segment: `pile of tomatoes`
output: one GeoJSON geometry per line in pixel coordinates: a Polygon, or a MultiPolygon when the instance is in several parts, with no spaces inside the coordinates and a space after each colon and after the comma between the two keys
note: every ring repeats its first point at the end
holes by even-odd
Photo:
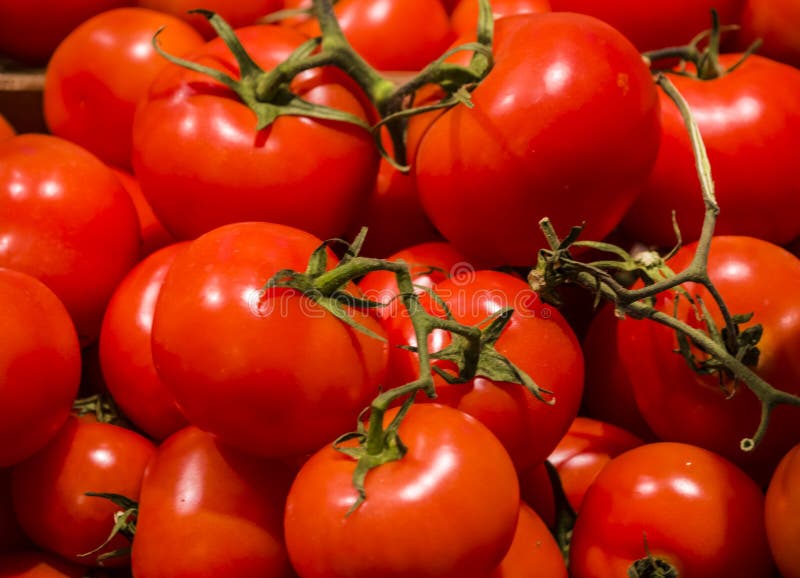
{"type": "Polygon", "coordinates": [[[43,114],[48,132],[16,134],[14,110],[0,114],[0,155],[0,578],[110,576],[144,578],[438,577],[445,578],[800,577],[800,183],[795,168],[800,142],[800,9],[790,0],[656,1],[492,0],[490,16],[477,0],[314,0],[315,19],[303,0],[61,2],[0,0],[0,56],[44,71],[43,114]],[[628,277],[596,272],[623,269],[619,255],[655,260],[664,276],[701,263],[716,291],[696,279],[643,300],[653,315],[705,333],[758,378],[748,380],[675,330],[571,284],[535,292],[526,276],[542,254],[563,249],[621,295],[628,277]],[[686,103],[707,152],[708,166],[699,165],[682,108],[655,82],[667,77],[686,103]],[[571,232],[596,243],[590,248],[557,247],[571,232]],[[756,447],[746,452],[739,443],[756,436],[756,447]],[[540,228],[546,216],[559,238],[540,228]]]}

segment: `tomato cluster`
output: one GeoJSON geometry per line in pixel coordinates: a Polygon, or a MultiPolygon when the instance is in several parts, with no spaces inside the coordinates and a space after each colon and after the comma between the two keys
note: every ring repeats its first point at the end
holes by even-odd
{"type": "Polygon", "coordinates": [[[44,69],[43,114],[47,133],[20,133],[0,116],[0,578],[107,576],[139,578],[251,578],[406,577],[454,578],[723,576],[800,578],[800,303],[800,185],[793,168],[800,145],[800,15],[791,1],[741,0],[600,3],[575,0],[313,0],[57,2],[0,0],[0,57],[44,69]]]}

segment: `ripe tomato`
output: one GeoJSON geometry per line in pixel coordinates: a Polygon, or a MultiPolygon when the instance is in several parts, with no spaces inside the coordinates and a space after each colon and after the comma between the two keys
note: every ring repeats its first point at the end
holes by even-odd
{"type": "Polygon", "coordinates": [[[186,427],[165,440],[148,466],[143,480],[137,520],[137,530],[131,556],[134,575],[150,578],[207,577],[230,578],[254,577],[265,578],[288,578],[292,575],[283,539],[283,516],[286,497],[291,481],[291,471],[286,465],[242,454],[194,427],[186,427]]]}
{"type": "Polygon", "coordinates": [[[793,0],[745,0],[743,11],[741,15],[741,28],[737,38],[739,48],[743,50],[758,38],[764,42],[758,49],[759,54],[797,67],[800,66],[800,39],[796,33],[796,25],[800,18],[800,4],[793,0]]]}
{"type": "Polygon", "coordinates": [[[800,443],[784,456],[773,474],[766,493],[765,510],[766,531],[773,556],[783,578],[800,578],[800,554],[797,548],[800,538],[800,443]]]}
{"type": "Polygon", "coordinates": [[[641,446],[624,453],[607,464],[586,494],[572,534],[569,565],[572,578],[607,578],[611,576],[626,576],[631,565],[649,553],[672,566],[680,578],[701,578],[713,576],[771,577],[773,567],[764,530],[764,497],[760,489],[746,474],[718,455],[695,446],[663,442],[641,446]]]}
{"type": "Polygon", "coordinates": [[[87,567],[69,563],[50,553],[28,550],[5,554],[0,554],[0,578],[85,578],[87,567]]]}
{"type": "Polygon", "coordinates": [[[27,274],[0,267],[0,334],[2,338],[0,349],[0,467],[12,465],[26,459],[45,446],[67,419],[79,386],[81,371],[80,347],[75,329],[63,304],[44,284],[27,274]]]}
{"type": "Polygon", "coordinates": [[[165,247],[149,256],[134,267],[117,287],[107,307],[99,339],[100,362],[106,387],[125,416],[149,436],[160,440],[187,425],[171,391],[160,379],[153,362],[151,340],[153,317],[157,299],[166,274],[176,256],[190,243],[182,242],[165,247]]]}
{"type": "Polygon", "coordinates": [[[227,21],[232,27],[237,28],[256,23],[257,19],[282,8],[282,0],[238,0],[234,3],[227,0],[137,0],[139,6],[170,14],[183,19],[193,26],[207,38],[212,38],[217,35],[204,16],[189,13],[190,10],[203,9],[217,13],[227,21]]]}
{"type": "MultiPolygon", "coordinates": [[[[477,27],[479,12],[479,0],[457,0],[451,16],[451,23],[453,28],[458,35],[475,34],[477,27]]],[[[495,19],[515,14],[528,13],[542,13],[551,11],[549,0],[493,0],[491,4],[492,13],[495,19]]]]}
{"type": "MultiPolygon", "coordinates": [[[[359,496],[353,486],[354,460],[330,446],[324,447],[304,464],[294,481],[286,501],[285,536],[290,559],[297,573],[305,578],[342,576],[391,578],[404,576],[462,578],[485,577],[501,562],[512,542],[519,513],[519,490],[515,471],[508,455],[493,435],[476,420],[457,410],[433,404],[414,404],[399,426],[399,435],[409,449],[404,457],[372,469],[365,479],[366,500],[355,510],[347,514],[359,496]]],[[[386,413],[386,423],[394,417],[396,409],[386,413]]]]}
{"type": "Polygon", "coordinates": [[[522,501],[520,508],[516,531],[511,545],[505,557],[498,567],[489,574],[489,578],[568,578],[567,570],[562,553],[546,524],[542,520],[537,513],[522,501]]]}
{"type": "MultiPolygon", "coordinates": [[[[689,443],[710,449],[728,458],[765,484],[781,457],[800,440],[800,430],[797,426],[800,408],[793,406],[780,406],[774,410],[766,436],[761,445],[750,452],[740,451],[740,440],[754,434],[759,423],[761,407],[753,393],[744,385],[733,383],[731,378],[697,374],[676,350],[678,346],[674,331],[659,324],[627,319],[618,324],[618,346],[641,414],[655,434],[663,440],[689,443]]],[[[736,314],[755,313],[752,322],[743,325],[742,329],[757,323],[763,326],[763,335],[758,345],[760,354],[755,372],[776,388],[795,394],[800,393],[800,366],[797,355],[800,345],[800,305],[794,296],[800,294],[800,260],[780,247],[751,237],[719,236],[712,241],[708,267],[710,276],[731,312],[736,314]]],[[[689,295],[702,297],[718,327],[723,327],[721,317],[708,292],[694,284],[685,284],[689,295]]],[[[676,272],[686,266],[695,253],[696,244],[690,244],[681,249],[669,264],[676,272]]],[[[695,326],[701,325],[694,311],[682,297],[677,310],[678,319],[695,326]]],[[[672,315],[675,311],[675,294],[666,291],[658,297],[657,308],[672,315]]]]}
{"type": "Polygon", "coordinates": [[[496,21],[494,51],[497,64],[472,94],[473,107],[458,106],[437,117],[422,138],[417,150],[415,169],[422,205],[441,234],[471,258],[489,265],[530,265],[545,242],[536,223],[547,215],[562,234],[585,220],[587,238],[601,238],[610,232],[618,223],[640,189],[655,159],[660,131],[657,94],[649,70],[634,47],[620,33],[595,18],[578,14],[548,13],[509,16],[496,21]],[[597,135],[603,135],[603,146],[598,146],[597,135]]]}
{"type": "MultiPolygon", "coordinates": [[[[133,135],[133,167],[143,191],[159,220],[178,239],[191,239],[218,226],[238,221],[259,220],[296,226],[325,239],[343,235],[375,183],[379,154],[367,130],[344,122],[322,121],[296,116],[280,116],[267,129],[256,130],[256,115],[230,90],[208,76],[170,66],[156,81],[135,115],[133,135]]],[[[236,32],[253,59],[268,71],[282,61],[307,38],[299,32],[283,27],[251,26],[236,32]]],[[[367,118],[356,96],[332,78],[341,78],[330,70],[302,75],[291,85],[298,95],[312,102],[344,110],[362,118],[367,118]]],[[[194,61],[237,75],[239,70],[232,55],[220,39],[213,40],[195,55],[194,61]]]]}
{"type": "MultiPolygon", "coordinates": [[[[721,211],[715,229],[717,235],[749,235],[780,244],[788,243],[800,234],[800,221],[795,216],[800,210],[800,187],[795,176],[795,156],[792,151],[800,149],[800,101],[789,95],[800,93],[800,70],[753,54],[737,69],[716,79],[704,81],[685,76],[675,76],[673,82],[689,104],[705,143],[721,211]],[[778,91],[771,89],[778,81],[785,90],[778,91]]],[[[683,240],[688,242],[699,238],[704,212],[704,207],[687,131],[676,106],[662,93],[662,136],[657,161],[644,189],[623,221],[623,227],[634,238],[645,243],[670,248],[675,242],[671,213],[675,209],[683,240]]],[[[720,66],[729,67],[740,57],[737,53],[720,56],[720,66]]]]}
{"type": "Polygon", "coordinates": [[[154,445],[144,437],[132,431],[115,425],[80,419],[71,416],[52,442],[31,458],[15,466],[12,473],[12,496],[17,517],[26,534],[40,547],[73,562],[86,565],[123,566],[129,561],[126,555],[100,562],[96,556],[127,546],[129,541],[120,534],[97,553],[87,556],[80,556],[104,544],[114,525],[114,513],[121,509],[104,498],[87,496],[86,492],[118,493],[135,501],[138,497],[144,468],[155,451],[154,445]]]}
{"type": "Polygon", "coordinates": [[[158,41],[167,52],[180,55],[204,45],[204,39],[192,27],[176,17],[143,8],[127,7],[102,12],[82,23],[61,42],[48,63],[43,94],[44,114],[50,133],[81,145],[105,162],[124,168],[130,168],[133,117],[138,101],[143,98],[155,76],[169,64],[152,46],[152,38],[161,27],[165,28],[158,41]]]}
{"type": "Polygon", "coordinates": [[[82,342],[85,346],[96,339],[106,304],[116,285],[139,258],[139,225],[134,205],[114,174],[93,155],[79,146],[54,136],[41,134],[21,134],[0,144],[0,266],[16,269],[37,277],[55,292],[69,311],[82,342]]]}
{"type": "MultiPolygon", "coordinates": [[[[265,223],[240,223],[220,227],[196,239],[175,258],[166,275],[154,312],[152,331],[153,360],[159,376],[171,390],[189,422],[246,451],[267,456],[309,454],[351,428],[360,411],[369,404],[383,382],[387,355],[385,343],[352,328],[297,291],[278,288],[258,293],[270,277],[282,269],[305,270],[309,256],[322,242],[308,233],[281,225],[265,223]]],[[[353,311],[352,319],[379,334],[382,328],[369,314],[353,311]]]]}
{"type": "Polygon", "coordinates": [[[167,245],[171,244],[176,241],[158,220],[146,199],[136,178],[130,173],[121,169],[110,167],[119,179],[123,186],[130,196],[135,206],[140,225],[140,233],[141,241],[140,256],[144,257],[167,245]]]}

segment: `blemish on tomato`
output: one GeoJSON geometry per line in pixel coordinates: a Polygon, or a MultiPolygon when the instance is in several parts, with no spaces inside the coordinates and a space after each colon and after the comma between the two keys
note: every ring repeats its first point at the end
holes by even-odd
{"type": "Polygon", "coordinates": [[[625,73],[619,73],[617,76],[617,86],[622,89],[623,95],[626,95],[630,89],[629,75],[625,73]]]}

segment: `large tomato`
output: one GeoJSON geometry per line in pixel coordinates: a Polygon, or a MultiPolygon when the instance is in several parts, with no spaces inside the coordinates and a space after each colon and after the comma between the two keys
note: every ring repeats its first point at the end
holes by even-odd
{"type": "Polygon", "coordinates": [[[800,553],[796,547],[800,541],[800,443],[788,452],[781,461],[773,474],[766,492],[765,511],[766,531],[772,553],[783,578],[800,578],[800,553]]]}
{"type": "MultiPolygon", "coordinates": [[[[800,70],[754,54],[733,71],[711,80],[699,80],[690,76],[673,75],[672,80],[689,105],[706,146],[720,211],[715,231],[719,235],[749,235],[780,244],[788,243],[800,234],[800,186],[796,177],[796,150],[800,149],[800,101],[792,96],[800,92],[800,70]],[[772,89],[779,82],[783,90],[772,89]]],[[[688,134],[678,108],[661,92],[662,136],[657,161],[644,189],[623,221],[623,226],[630,236],[642,242],[662,247],[671,247],[676,242],[671,215],[674,209],[683,240],[687,242],[699,238],[704,212],[704,206],[688,134]]],[[[739,54],[720,55],[720,66],[729,67],[739,58],[739,54]]]]}
{"type": "MultiPolygon", "coordinates": [[[[366,500],[348,514],[359,496],[353,485],[354,459],[327,445],[305,463],[296,477],[288,496],[285,520],[286,543],[292,564],[302,578],[317,578],[338,576],[395,578],[412,576],[421,577],[475,578],[488,576],[504,557],[512,542],[519,513],[519,488],[512,462],[496,438],[476,420],[459,411],[444,406],[425,404],[413,406],[400,424],[399,433],[408,450],[403,458],[380,465],[368,472],[365,482],[366,500]]],[[[397,410],[390,410],[385,416],[388,423],[397,410]]]]}
{"type": "Polygon", "coordinates": [[[143,480],[137,519],[137,530],[131,555],[132,568],[135,575],[148,578],[214,577],[219,578],[289,578],[292,574],[283,540],[283,516],[286,497],[291,481],[291,470],[285,465],[244,454],[224,445],[212,436],[193,427],[186,427],[165,440],[148,466],[143,480]]]}
{"type": "Polygon", "coordinates": [[[67,419],[79,386],[81,374],[81,358],[79,342],[72,322],[64,306],[52,291],[36,279],[26,274],[0,267],[0,334],[2,338],[0,349],[0,467],[12,465],[26,459],[45,446],[67,419]]]}
{"type": "MultiPolygon", "coordinates": [[[[135,116],[133,134],[133,167],[143,191],[160,221],[178,239],[190,239],[226,223],[255,220],[281,223],[301,228],[325,239],[343,235],[356,215],[356,210],[374,187],[379,155],[368,131],[351,124],[293,116],[281,116],[265,129],[257,130],[256,114],[229,89],[210,77],[188,70],[171,67],[157,78],[135,116]]],[[[301,33],[284,27],[252,26],[237,30],[240,40],[253,59],[266,70],[272,69],[308,38],[301,33]]],[[[357,97],[344,85],[330,79],[333,71],[317,71],[302,75],[291,86],[304,99],[367,118],[357,97]]],[[[238,76],[238,68],[232,55],[220,39],[215,39],[194,55],[194,61],[238,76]]]]}
{"type": "MultiPolygon", "coordinates": [[[[674,330],[656,323],[628,318],[617,325],[618,347],[641,414],[655,434],[663,440],[683,442],[701,446],[726,456],[764,484],[780,459],[792,446],[800,442],[800,430],[797,426],[800,410],[797,406],[779,406],[774,410],[766,436],[760,446],[750,452],[740,451],[740,441],[754,434],[759,423],[761,407],[754,394],[744,385],[724,376],[697,374],[676,350],[678,345],[674,330]]],[[[712,240],[708,266],[710,277],[733,314],[754,313],[754,318],[741,329],[760,323],[764,333],[758,345],[760,353],[755,372],[776,388],[795,394],[800,393],[800,365],[797,354],[800,349],[800,305],[794,296],[800,294],[800,259],[779,247],[751,237],[719,236],[712,240]]],[[[702,297],[717,327],[723,327],[720,314],[706,290],[694,284],[685,284],[688,295],[702,297]]],[[[695,253],[696,243],[683,247],[668,264],[676,271],[686,266],[695,253]]],[[[703,326],[685,298],[679,298],[677,317],[690,325],[703,326]]],[[[675,313],[675,294],[671,291],[659,295],[656,308],[669,314],[675,313]]]]}
{"type": "Polygon", "coordinates": [[[656,157],[659,135],[658,97],[649,70],[634,47],[619,32],[593,17],[564,13],[511,15],[496,22],[494,49],[496,64],[489,74],[472,93],[473,107],[457,106],[438,117],[426,131],[417,149],[415,169],[422,205],[441,234],[471,258],[489,265],[528,265],[535,261],[537,250],[546,244],[537,223],[548,216],[562,235],[585,220],[587,238],[603,237],[617,225],[646,179],[656,157]]]}
{"type": "Polygon", "coordinates": [[[37,277],[55,292],[69,311],[83,345],[94,341],[99,333],[104,309],[117,283],[138,260],[140,247],[139,225],[134,204],[112,171],[82,147],[54,136],[41,134],[22,134],[0,143],[0,266],[16,269],[37,277]]]}
{"type": "MultiPolygon", "coordinates": [[[[638,447],[622,454],[607,464],[586,494],[572,534],[569,567],[572,578],[603,578],[628,576],[628,570],[634,562],[650,555],[672,566],[675,574],[660,574],[692,578],[714,576],[771,577],[773,569],[764,526],[764,496],[758,486],[743,472],[719,455],[691,445],[663,442],[638,447]]],[[[639,576],[657,576],[652,570],[639,576]]]]}
{"type": "Polygon", "coordinates": [[[178,18],[148,9],[133,7],[106,11],[87,20],[70,33],[60,44],[49,61],[45,76],[44,95],[44,115],[51,133],[81,145],[105,162],[126,168],[130,167],[132,128],[134,113],[139,100],[144,97],[152,80],[169,63],[152,47],[152,38],[161,27],[166,28],[158,38],[163,48],[169,52],[180,55],[203,45],[205,40],[193,28],[178,18]]]}
{"type": "MultiPolygon", "coordinates": [[[[356,330],[292,288],[260,291],[271,275],[287,268],[303,272],[313,250],[322,242],[304,231],[270,223],[240,223],[223,226],[196,239],[175,258],[165,277],[154,313],[152,331],[153,359],[160,378],[170,388],[189,422],[244,450],[268,456],[310,453],[352,428],[358,414],[378,392],[384,378],[387,353],[384,342],[356,330]]],[[[353,311],[353,320],[380,334],[380,325],[366,313],[353,311]]]]}

